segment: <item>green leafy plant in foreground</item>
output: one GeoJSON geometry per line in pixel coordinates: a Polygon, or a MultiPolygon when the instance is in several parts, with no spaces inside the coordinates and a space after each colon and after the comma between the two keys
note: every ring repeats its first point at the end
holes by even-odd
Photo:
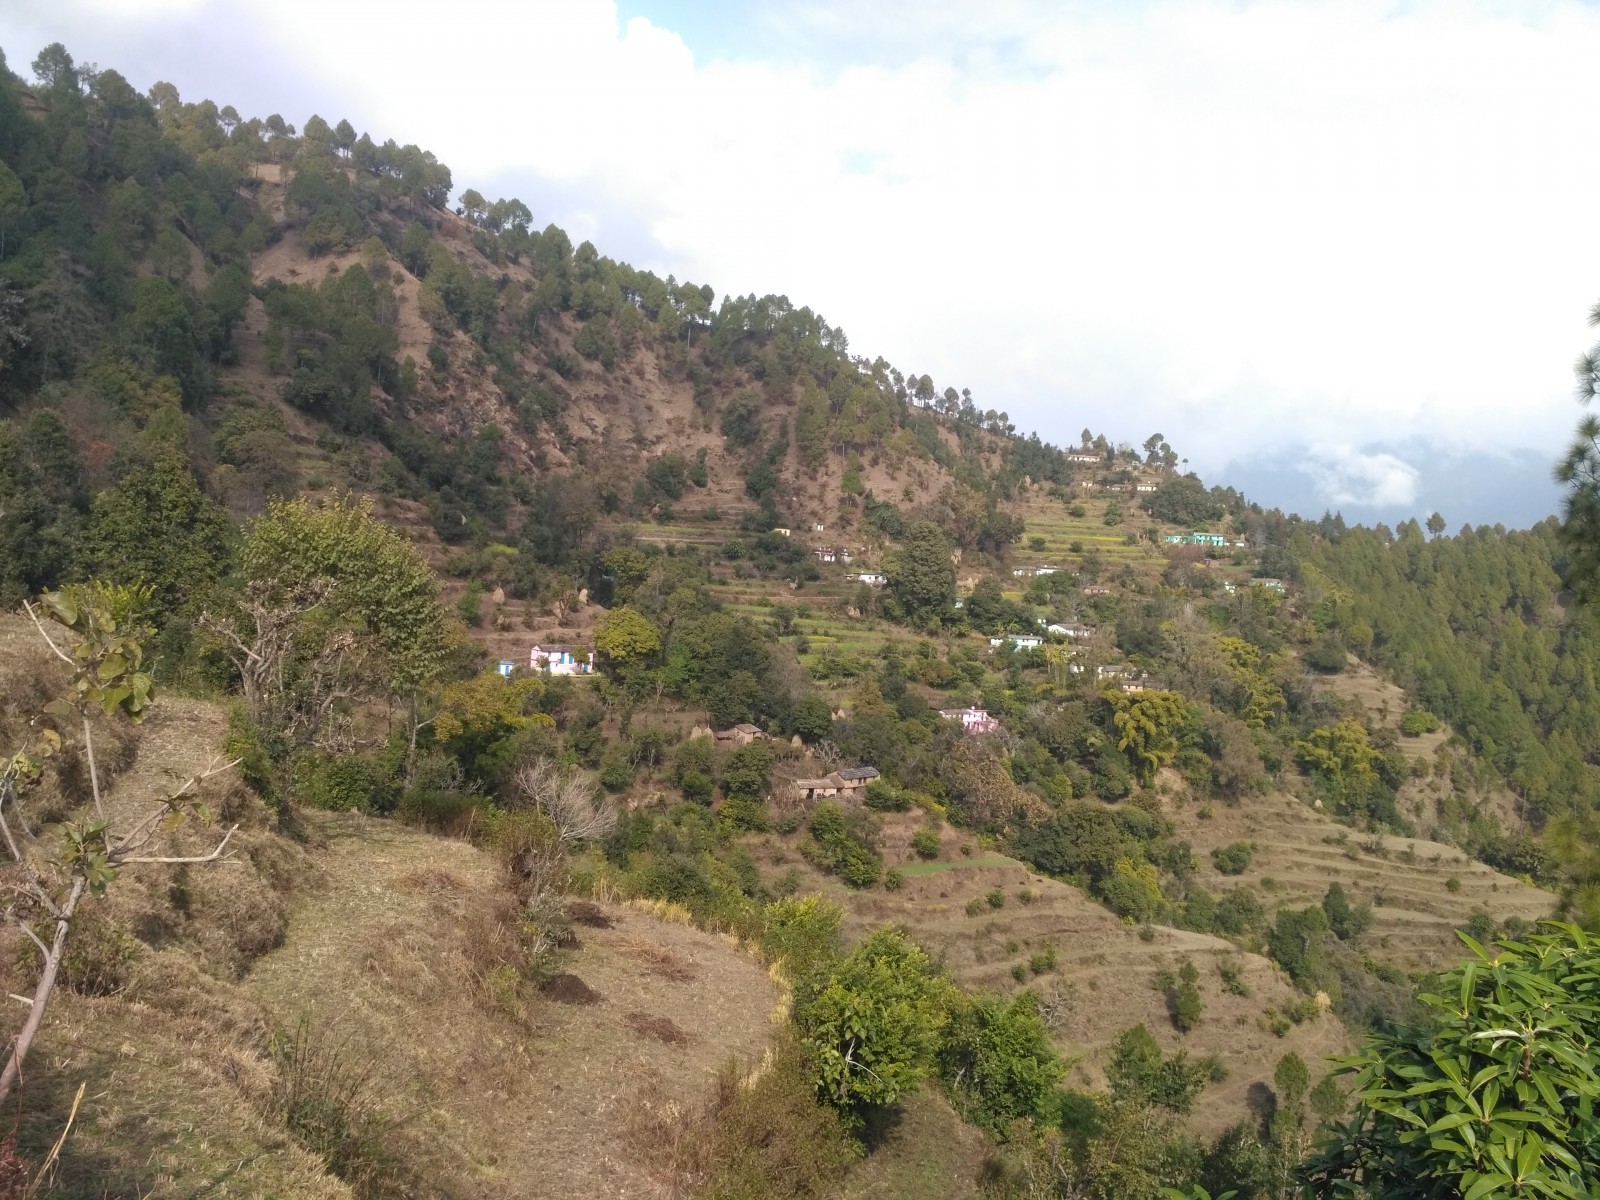
{"type": "Polygon", "coordinates": [[[1474,958],[1441,978],[1438,992],[1418,997],[1434,1014],[1428,1028],[1371,1034],[1362,1053],[1341,1062],[1341,1072],[1354,1077],[1355,1116],[1334,1127],[1303,1173],[1317,1196],[1365,1197],[1369,1200],[1484,1200],[1502,1197],[1578,1198],[1594,1196],[1592,1181],[1600,1176],[1600,1079],[1595,1068],[1600,1026],[1600,950],[1592,937],[1575,925],[1550,922],[1550,932],[1501,945],[1496,955],[1462,934],[1474,958]]]}

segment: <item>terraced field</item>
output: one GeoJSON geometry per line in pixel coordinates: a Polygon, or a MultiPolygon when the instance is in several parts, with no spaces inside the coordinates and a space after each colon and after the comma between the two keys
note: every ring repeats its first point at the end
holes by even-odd
{"type": "Polygon", "coordinates": [[[819,891],[844,905],[851,938],[887,922],[900,926],[946,964],[963,987],[1007,994],[1030,988],[1051,999],[1053,1031],[1062,1050],[1076,1062],[1070,1080],[1079,1087],[1100,1084],[1107,1050],[1121,1030],[1143,1021],[1167,1050],[1185,1049],[1192,1055],[1217,1054],[1229,1071],[1227,1079],[1208,1088],[1196,1110],[1194,1127],[1209,1136],[1249,1116],[1248,1095],[1252,1083],[1269,1083],[1278,1058],[1292,1049],[1313,1065],[1354,1045],[1342,1022],[1330,1013],[1315,1015],[1278,1037],[1269,1028],[1266,1009],[1283,1010],[1303,999],[1267,958],[1242,953],[1224,939],[1158,926],[1151,941],[1076,888],[1039,875],[1005,855],[981,852],[968,837],[946,828],[939,860],[922,864],[910,851],[910,837],[920,824],[920,814],[888,815],[883,838],[886,862],[900,864],[905,883],[896,891],[853,892],[804,863],[792,838],[768,837],[752,848],[760,866],[775,877],[792,869],[800,875],[802,891],[819,891]],[[1157,971],[1177,969],[1186,958],[1198,968],[1204,1011],[1199,1025],[1187,1035],[1175,1030],[1163,995],[1151,985],[1157,971]],[[1218,965],[1237,962],[1250,994],[1241,996],[1225,991],[1218,965]],[[995,908],[989,897],[998,891],[1001,903],[995,908]]]}
{"type": "Polygon", "coordinates": [[[1185,804],[1170,810],[1181,837],[1190,842],[1202,864],[1197,880],[1211,892],[1247,884],[1257,890],[1269,911],[1280,906],[1300,907],[1320,901],[1331,881],[1341,882],[1351,903],[1373,903],[1374,925],[1366,936],[1376,955],[1410,970],[1443,968],[1460,961],[1464,954],[1454,931],[1476,911],[1486,911],[1499,923],[1512,916],[1531,922],[1551,915],[1557,897],[1470,859],[1456,848],[1431,841],[1357,833],[1295,798],[1276,792],[1234,807],[1185,804]],[[1211,864],[1210,851],[1242,840],[1256,847],[1249,868],[1238,877],[1223,876],[1211,864]]]}

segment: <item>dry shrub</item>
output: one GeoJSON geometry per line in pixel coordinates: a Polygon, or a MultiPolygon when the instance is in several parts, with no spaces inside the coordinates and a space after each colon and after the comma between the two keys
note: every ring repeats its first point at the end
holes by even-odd
{"type": "Polygon", "coordinates": [[[16,1134],[13,1130],[0,1139],[0,1200],[25,1200],[33,1190],[30,1185],[30,1168],[17,1152],[15,1145],[16,1134]]]}
{"type": "Polygon", "coordinates": [[[519,1021],[527,1015],[521,991],[534,966],[522,933],[523,915],[515,898],[501,893],[488,907],[474,906],[464,924],[461,942],[468,981],[473,997],[488,1009],[519,1021]]]}
{"type": "Polygon", "coordinates": [[[244,866],[181,868],[190,921],[186,931],[201,948],[208,966],[240,978],[252,962],[281,945],[289,924],[286,902],[260,875],[244,866]]]}
{"type": "MultiPolygon", "coordinates": [[[[80,909],[72,924],[71,933],[61,964],[61,978],[65,987],[79,995],[106,996],[121,991],[126,987],[137,951],[137,943],[114,923],[104,904],[90,904],[80,909]]],[[[36,973],[40,966],[36,947],[26,943],[33,956],[32,970],[36,973]]]]}
{"type": "Polygon", "coordinates": [[[546,997],[556,1002],[577,1005],[590,1005],[600,1002],[603,998],[600,993],[591,988],[577,976],[569,973],[556,974],[540,989],[546,997]]]}
{"type": "Polygon", "coordinates": [[[602,910],[599,905],[589,901],[580,899],[568,901],[564,908],[567,918],[574,923],[592,928],[607,929],[615,926],[615,921],[602,910]]]}
{"type": "Polygon", "coordinates": [[[410,891],[436,895],[457,892],[465,888],[466,884],[459,876],[442,867],[430,866],[415,869],[406,873],[398,879],[397,883],[400,888],[410,891]]]}
{"type": "Polygon", "coordinates": [[[649,1037],[670,1045],[687,1045],[693,1040],[692,1035],[682,1029],[667,1017],[636,1012],[628,1012],[624,1018],[625,1022],[638,1036],[649,1037]]]}
{"type": "Polygon", "coordinates": [[[709,1099],[696,1109],[665,1101],[658,1088],[648,1085],[637,1094],[636,1106],[625,1118],[625,1135],[634,1154],[654,1174],[668,1196],[730,1200],[759,1197],[777,1200],[802,1200],[829,1195],[859,1151],[832,1110],[818,1103],[813,1079],[798,1046],[788,1038],[773,1051],[759,1072],[744,1078],[737,1063],[730,1060],[717,1075],[709,1099]]]}
{"type": "Polygon", "coordinates": [[[698,973],[694,966],[669,949],[642,937],[632,936],[620,942],[620,948],[640,959],[650,973],[673,982],[689,982],[697,978],[698,973]]]}
{"type": "Polygon", "coordinates": [[[345,1181],[359,1200],[371,1200],[406,1193],[405,1174],[389,1148],[400,1123],[382,1112],[379,1101],[385,1090],[374,1072],[381,1056],[350,1044],[332,1042],[303,1018],[292,1034],[274,1036],[269,1047],[278,1069],[272,1100],[274,1111],[297,1142],[323,1159],[330,1173],[345,1181]]]}

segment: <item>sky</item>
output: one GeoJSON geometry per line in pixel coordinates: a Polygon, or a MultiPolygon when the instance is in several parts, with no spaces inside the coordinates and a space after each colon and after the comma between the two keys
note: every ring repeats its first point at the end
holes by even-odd
{"type": "Polygon", "coordinates": [[[48,41],[130,78],[301,124],[313,113],[435,151],[461,188],[512,197],[613,257],[732,293],[783,293],[847,330],[853,351],[960,389],[1050,441],[1074,441],[1083,427],[1134,443],[1159,430],[1208,482],[1230,483],[1266,504],[1372,522],[1442,511],[1449,523],[1532,524],[1560,502],[1549,473],[1578,417],[1570,364],[1596,339],[1585,318],[1600,294],[1600,240],[1589,235],[1600,157],[1584,151],[1600,121],[1600,7],[1569,2],[1219,3],[847,0],[484,0],[463,9],[401,0],[7,0],[0,8],[0,46],[19,73],[48,41]]]}

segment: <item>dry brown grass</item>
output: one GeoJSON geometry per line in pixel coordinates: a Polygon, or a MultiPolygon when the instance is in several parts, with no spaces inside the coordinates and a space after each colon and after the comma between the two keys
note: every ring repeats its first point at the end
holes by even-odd
{"type": "Polygon", "coordinates": [[[397,879],[397,886],[409,891],[427,893],[436,895],[459,892],[467,885],[456,873],[435,866],[419,868],[408,872],[397,879]]]}
{"type": "Polygon", "coordinates": [[[698,973],[694,965],[655,941],[641,936],[631,936],[620,941],[619,946],[625,952],[638,958],[650,973],[676,983],[687,983],[697,978],[698,973]]]}
{"type": "Polygon", "coordinates": [[[652,1038],[670,1045],[685,1045],[694,1040],[692,1036],[667,1018],[635,1011],[627,1013],[624,1018],[625,1024],[639,1036],[652,1038]]]}

